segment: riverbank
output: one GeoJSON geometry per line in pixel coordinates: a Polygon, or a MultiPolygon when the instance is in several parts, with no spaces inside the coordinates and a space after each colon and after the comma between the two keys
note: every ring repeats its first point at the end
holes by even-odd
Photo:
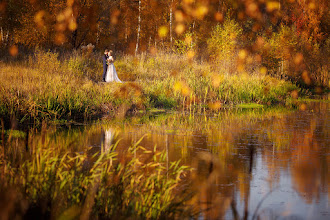
{"type": "Polygon", "coordinates": [[[216,69],[209,63],[190,60],[186,57],[172,54],[142,55],[137,57],[127,56],[118,57],[115,63],[119,78],[126,83],[121,84],[100,82],[102,71],[101,58],[94,54],[82,54],[74,53],[60,56],[56,53],[37,51],[34,55],[20,62],[8,63],[0,63],[0,116],[7,127],[19,123],[32,123],[37,124],[44,120],[67,121],[80,121],[98,118],[104,115],[123,117],[128,114],[138,111],[147,111],[151,109],[162,109],[200,111],[205,110],[217,111],[225,106],[234,106],[239,104],[252,103],[266,105],[292,105],[292,100],[309,93],[301,89],[293,83],[275,78],[266,74],[264,69],[258,69],[251,73],[245,73],[229,74],[216,69]]]}

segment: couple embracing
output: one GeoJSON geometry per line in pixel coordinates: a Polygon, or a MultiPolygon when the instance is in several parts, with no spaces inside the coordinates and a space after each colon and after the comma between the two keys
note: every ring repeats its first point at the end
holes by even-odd
{"type": "Polygon", "coordinates": [[[112,51],[107,49],[106,49],[103,56],[103,73],[102,78],[103,76],[103,82],[117,82],[121,83],[122,82],[118,77],[116,70],[113,63],[114,61],[114,59],[112,55],[112,51]]]}

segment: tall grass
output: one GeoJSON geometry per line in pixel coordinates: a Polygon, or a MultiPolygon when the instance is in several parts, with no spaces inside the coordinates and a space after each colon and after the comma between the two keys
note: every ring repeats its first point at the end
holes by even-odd
{"type": "Polygon", "coordinates": [[[119,76],[125,84],[99,83],[102,75],[101,57],[92,53],[84,54],[76,52],[60,56],[56,53],[46,52],[37,49],[34,55],[26,58],[24,63],[0,63],[0,116],[8,122],[12,115],[21,122],[28,121],[37,123],[44,119],[59,120],[84,120],[106,114],[114,115],[122,111],[124,116],[127,112],[139,109],[146,110],[154,108],[177,109],[209,109],[218,110],[222,105],[254,102],[264,104],[286,103],[290,96],[291,91],[300,91],[298,87],[291,83],[264,75],[257,71],[252,73],[232,74],[216,70],[211,63],[194,61],[183,55],[160,53],[153,55],[142,54],[136,57],[126,55],[117,57],[115,64],[119,76]]]}
{"type": "Polygon", "coordinates": [[[0,176],[1,180],[0,193],[13,188],[14,195],[19,195],[24,204],[21,204],[22,214],[15,213],[20,207],[13,210],[6,210],[3,206],[1,213],[5,212],[10,217],[51,217],[57,219],[74,219],[79,218],[83,219],[104,218],[110,219],[115,218],[134,218],[149,219],[172,218],[189,210],[185,205],[187,198],[179,188],[183,181],[185,175],[189,172],[190,168],[180,165],[180,161],[172,162],[166,161],[166,153],[156,149],[148,150],[140,146],[138,142],[119,154],[114,144],[107,152],[92,154],[86,150],[80,153],[72,151],[67,147],[56,144],[49,139],[45,138],[40,142],[32,142],[28,152],[11,149],[2,153],[0,164],[0,176]],[[17,157],[22,158],[17,161],[17,157]]]}

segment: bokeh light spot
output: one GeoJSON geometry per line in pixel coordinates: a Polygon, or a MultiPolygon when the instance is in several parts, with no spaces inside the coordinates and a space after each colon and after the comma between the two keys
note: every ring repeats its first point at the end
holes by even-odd
{"type": "Polygon", "coordinates": [[[265,67],[261,67],[259,71],[260,71],[260,73],[264,75],[267,74],[267,68],[265,67]]]}
{"type": "Polygon", "coordinates": [[[301,53],[297,53],[294,59],[294,63],[297,65],[301,64],[303,60],[303,55],[301,53]]]}
{"type": "Polygon", "coordinates": [[[293,90],[291,93],[291,97],[295,99],[297,99],[299,95],[298,91],[297,90],[293,90]]]}
{"type": "Polygon", "coordinates": [[[70,31],[73,31],[77,29],[77,24],[75,20],[76,19],[71,19],[69,23],[68,27],[70,31]]]}
{"type": "Polygon", "coordinates": [[[316,9],[316,5],[312,2],[311,1],[308,5],[308,8],[312,10],[316,9]]]}
{"type": "Polygon", "coordinates": [[[178,22],[183,22],[184,20],[184,16],[182,11],[180,10],[176,10],[174,16],[175,14],[175,20],[178,22]]]}
{"type": "Polygon", "coordinates": [[[224,17],[222,13],[220,12],[216,12],[214,16],[215,20],[219,22],[223,22],[224,17]]]}
{"type": "Polygon", "coordinates": [[[195,55],[195,52],[193,50],[189,50],[187,53],[187,58],[189,59],[193,59],[195,55]]]}
{"type": "Polygon", "coordinates": [[[57,33],[55,37],[55,43],[58,45],[62,44],[66,42],[66,38],[64,34],[62,33],[57,33]]]}
{"type": "Polygon", "coordinates": [[[239,59],[244,60],[247,56],[247,51],[243,49],[239,51],[238,55],[239,59]]]}
{"type": "Polygon", "coordinates": [[[279,2],[275,1],[270,1],[266,3],[266,8],[268,12],[274,12],[272,11],[277,10],[281,7],[280,6],[279,2]]]}
{"type": "Polygon", "coordinates": [[[185,26],[182,24],[178,24],[177,26],[176,24],[175,31],[178,35],[182,34],[185,30],[185,26]]]}
{"type": "Polygon", "coordinates": [[[14,45],[10,47],[9,50],[9,54],[12,56],[17,56],[19,51],[17,46],[15,45],[14,45]]]}
{"type": "Polygon", "coordinates": [[[44,26],[44,21],[45,11],[41,10],[42,11],[38,11],[35,16],[34,19],[35,22],[39,27],[44,26]]]}
{"type": "Polygon", "coordinates": [[[305,84],[310,85],[311,83],[311,79],[307,71],[303,71],[302,76],[302,78],[305,84]]]}
{"type": "Polygon", "coordinates": [[[168,32],[168,28],[166,26],[162,26],[158,29],[158,33],[159,37],[163,38],[167,36],[168,32]]]}

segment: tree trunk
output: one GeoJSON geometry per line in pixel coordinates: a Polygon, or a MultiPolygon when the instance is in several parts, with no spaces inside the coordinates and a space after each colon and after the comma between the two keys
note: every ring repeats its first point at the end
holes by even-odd
{"type": "Polygon", "coordinates": [[[170,9],[170,46],[172,47],[173,36],[172,35],[172,31],[173,27],[172,29],[173,17],[173,0],[171,0],[170,9]]]}
{"type": "Polygon", "coordinates": [[[138,25],[137,34],[137,38],[135,52],[135,56],[137,55],[139,47],[140,36],[141,28],[141,0],[139,0],[138,13],[138,25]]]}

